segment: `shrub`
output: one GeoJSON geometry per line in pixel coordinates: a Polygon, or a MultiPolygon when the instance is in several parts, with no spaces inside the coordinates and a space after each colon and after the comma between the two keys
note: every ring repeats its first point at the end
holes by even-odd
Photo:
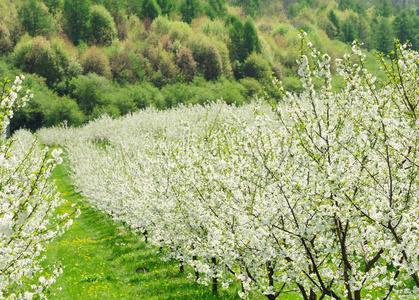
{"type": "Polygon", "coordinates": [[[232,67],[230,60],[230,54],[227,45],[222,41],[214,38],[213,42],[219,52],[222,63],[222,71],[223,75],[227,77],[231,77],[233,76],[233,72],[232,67]]]}
{"type": "Polygon", "coordinates": [[[64,74],[68,64],[68,54],[62,44],[58,40],[54,40],[52,44],[48,40],[41,36],[39,36],[32,39],[24,40],[16,46],[12,56],[12,60],[16,66],[27,72],[35,73],[45,78],[48,85],[52,87],[52,84],[60,81],[64,74]]]}
{"type": "Polygon", "coordinates": [[[147,38],[147,32],[142,21],[135,15],[130,15],[127,24],[127,38],[133,42],[141,41],[147,38]]]}
{"type": "Polygon", "coordinates": [[[246,59],[244,65],[243,70],[245,78],[246,77],[251,77],[256,79],[263,83],[268,83],[270,80],[272,71],[269,65],[269,64],[261,55],[254,52],[246,59]]]}
{"type": "Polygon", "coordinates": [[[171,40],[169,35],[168,34],[163,36],[162,35],[161,41],[160,39],[163,48],[168,52],[171,52],[173,47],[173,42],[171,40]]]}
{"type": "Polygon", "coordinates": [[[176,55],[177,57],[177,65],[181,73],[187,81],[192,81],[196,75],[196,70],[197,64],[193,57],[191,52],[190,49],[189,49],[184,46],[182,46],[176,55]]]}
{"type": "Polygon", "coordinates": [[[206,38],[195,37],[192,41],[188,44],[194,58],[197,63],[199,68],[201,68],[205,78],[208,80],[212,80],[220,76],[223,72],[223,67],[221,57],[219,52],[217,48],[211,41],[206,38]]]}
{"type": "Polygon", "coordinates": [[[190,38],[193,34],[193,31],[189,24],[180,21],[176,21],[171,23],[169,31],[169,35],[172,41],[174,41],[178,40],[182,43],[186,43],[190,38]]]}
{"type": "Polygon", "coordinates": [[[109,79],[113,76],[111,72],[108,58],[102,50],[95,46],[91,46],[86,52],[82,54],[80,61],[82,66],[84,70],[84,75],[92,72],[109,79]]]}
{"type": "Polygon", "coordinates": [[[11,40],[10,37],[10,33],[5,23],[4,22],[0,22],[0,56],[8,53],[13,50],[13,45],[11,40]]]}
{"type": "Polygon", "coordinates": [[[78,76],[83,74],[84,71],[82,66],[78,60],[78,59],[73,57],[73,58],[70,59],[69,62],[66,72],[66,76],[70,79],[74,77],[78,77],[78,76]]]}
{"type": "Polygon", "coordinates": [[[128,93],[129,97],[133,100],[138,108],[142,109],[147,107],[155,103],[163,103],[164,100],[159,90],[148,82],[143,82],[145,83],[135,85],[130,87],[128,93]]]}
{"type": "Polygon", "coordinates": [[[127,86],[125,87],[116,89],[115,87],[112,92],[109,96],[112,106],[113,105],[118,108],[119,111],[121,115],[124,115],[131,112],[136,112],[134,111],[138,110],[137,106],[132,96],[131,97],[131,92],[132,86],[127,86]]]}
{"type": "Polygon", "coordinates": [[[163,50],[159,50],[159,59],[158,68],[161,72],[164,77],[170,82],[174,80],[177,75],[178,71],[177,67],[173,60],[173,55],[163,50]]]}
{"type": "Polygon", "coordinates": [[[121,42],[114,42],[111,47],[107,50],[110,63],[110,71],[111,69],[113,79],[120,84],[130,83],[134,83],[138,78],[134,70],[136,65],[133,60],[136,57],[137,60],[143,56],[139,53],[140,49],[129,41],[121,42]]]}
{"type": "Polygon", "coordinates": [[[154,19],[152,24],[153,32],[157,34],[158,36],[162,36],[168,34],[171,26],[171,23],[167,17],[168,16],[163,16],[161,15],[154,19]]]}
{"type": "Polygon", "coordinates": [[[109,98],[105,96],[110,93],[112,88],[110,82],[105,78],[94,73],[90,73],[87,75],[81,75],[76,78],[74,78],[70,81],[69,88],[71,95],[77,102],[81,110],[88,116],[92,113],[94,107],[99,106],[106,106],[109,102],[109,98]]]}
{"type": "Polygon", "coordinates": [[[78,106],[76,101],[66,96],[64,97],[56,98],[56,101],[52,102],[50,107],[45,113],[43,124],[43,126],[49,127],[52,126],[57,125],[63,122],[63,121],[67,121],[67,124],[71,126],[77,126],[81,125],[86,120],[84,115],[78,106]]]}
{"type": "Polygon", "coordinates": [[[245,91],[245,95],[249,98],[251,98],[255,96],[257,94],[259,94],[262,89],[262,85],[254,78],[251,78],[248,77],[240,79],[240,84],[244,87],[245,91]]]}

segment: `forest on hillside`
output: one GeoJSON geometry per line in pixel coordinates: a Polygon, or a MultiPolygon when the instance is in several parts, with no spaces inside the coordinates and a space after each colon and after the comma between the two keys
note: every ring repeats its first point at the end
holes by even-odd
{"type": "Polygon", "coordinates": [[[272,75],[281,80],[288,91],[299,92],[302,87],[298,79],[296,59],[300,48],[299,31],[303,30],[308,33],[308,38],[319,51],[329,54],[333,59],[341,57],[348,51],[353,40],[358,39],[366,50],[391,55],[395,38],[404,43],[408,42],[412,49],[419,50],[419,0],[403,0],[399,1],[317,0],[278,1],[273,0],[91,0],[0,0],[0,77],[13,77],[19,73],[27,73],[26,88],[36,90],[36,97],[23,109],[16,114],[11,124],[12,130],[22,127],[34,130],[44,126],[58,125],[64,121],[71,126],[80,125],[105,113],[115,118],[152,105],[160,110],[180,104],[202,104],[222,98],[226,103],[239,105],[250,101],[262,90],[273,99],[281,98],[276,89],[271,86],[272,75]]]}

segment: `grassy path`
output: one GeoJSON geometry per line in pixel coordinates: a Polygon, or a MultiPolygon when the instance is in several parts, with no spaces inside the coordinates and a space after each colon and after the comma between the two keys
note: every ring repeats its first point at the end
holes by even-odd
{"type": "Polygon", "coordinates": [[[214,297],[211,293],[211,287],[197,285],[187,278],[187,274],[179,274],[178,264],[174,262],[164,262],[160,260],[159,254],[146,246],[139,237],[128,232],[124,233],[113,223],[109,217],[93,209],[81,195],[75,192],[67,173],[65,165],[58,165],[53,173],[52,178],[57,180],[57,185],[67,203],[59,209],[63,211],[71,209],[71,204],[76,203],[82,212],[81,216],[75,220],[69,231],[48,246],[46,264],[60,259],[64,267],[64,272],[58,279],[51,291],[50,299],[184,299],[238,299],[237,290],[231,289],[221,292],[219,297],[214,297]]]}

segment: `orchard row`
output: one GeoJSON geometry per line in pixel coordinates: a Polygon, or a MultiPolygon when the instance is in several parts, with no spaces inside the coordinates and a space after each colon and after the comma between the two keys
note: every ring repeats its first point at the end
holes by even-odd
{"type": "Polygon", "coordinates": [[[418,181],[419,149],[418,97],[417,90],[419,54],[398,44],[389,61],[379,57],[388,80],[379,81],[364,68],[364,56],[355,42],[351,54],[336,62],[336,71],[347,83],[341,92],[332,92],[330,57],[319,53],[302,37],[302,43],[310,48],[310,57],[301,52],[298,60],[300,76],[304,91],[298,95],[284,91],[280,82],[275,82],[284,99],[277,104],[266,99],[238,108],[218,102],[204,107],[199,106],[181,107],[162,112],[150,109],[115,120],[104,117],[81,128],[52,128],[39,131],[40,140],[47,144],[59,144],[65,146],[76,186],[96,207],[135,232],[141,233],[148,242],[164,253],[167,259],[175,259],[194,268],[196,282],[211,285],[215,294],[220,284],[225,289],[236,280],[242,284],[241,296],[245,298],[255,292],[263,294],[269,299],[275,299],[282,293],[299,292],[304,299],[350,299],[373,298],[372,291],[382,299],[415,299],[419,291],[418,181]],[[314,89],[313,78],[322,85],[314,89]]]}

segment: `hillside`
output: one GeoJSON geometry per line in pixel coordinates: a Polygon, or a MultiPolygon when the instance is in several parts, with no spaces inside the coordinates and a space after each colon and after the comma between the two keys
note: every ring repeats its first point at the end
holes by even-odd
{"type": "MultiPolygon", "coordinates": [[[[403,42],[409,41],[413,49],[419,49],[419,1],[359,1],[354,0],[328,1],[302,0],[296,1],[226,0],[120,0],[43,0],[8,1],[0,0],[0,77],[11,77],[20,72],[31,74],[26,82],[27,87],[37,91],[35,99],[23,110],[17,113],[12,123],[12,130],[23,127],[35,130],[43,126],[57,125],[64,121],[69,125],[80,125],[105,113],[114,117],[151,106],[161,109],[169,108],[182,103],[204,103],[222,98],[228,103],[239,105],[250,101],[263,89],[275,100],[281,97],[271,86],[271,74],[282,80],[286,89],[292,92],[301,92],[301,84],[297,78],[296,58],[299,54],[300,41],[297,35],[301,29],[308,33],[308,39],[321,52],[330,54],[333,60],[350,51],[350,43],[355,39],[362,41],[366,50],[391,54],[394,37],[403,42]]],[[[379,68],[371,63],[370,70],[379,68]]]]}

